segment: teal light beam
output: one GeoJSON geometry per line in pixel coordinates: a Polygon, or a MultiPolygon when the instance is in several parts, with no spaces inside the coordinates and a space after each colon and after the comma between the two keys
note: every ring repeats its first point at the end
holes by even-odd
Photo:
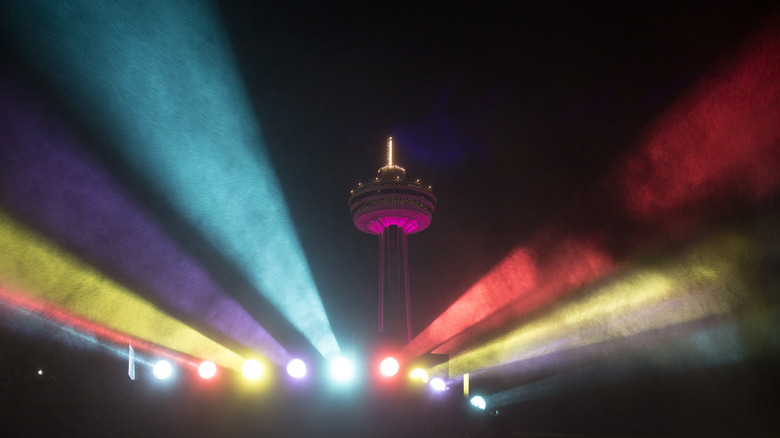
{"type": "Polygon", "coordinates": [[[774,334],[780,324],[780,313],[775,309],[760,312],[720,324],[714,327],[700,330],[657,347],[652,350],[625,354],[536,381],[490,395],[487,399],[490,407],[497,407],[623,383],[655,375],[680,373],[692,370],[728,366],[747,360],[780,352],[780,343],[774,334]],[[762,348],[751,348],[745,345],[746,331],[762,348]]]}
{"type": "Polygon", "coordinates": [[[339,348],[295,230],[234,59],[214,5],[201,0],[177,0],[138,2],[76,0],[65,2],[11,0],[0,11],[1,32],[16,45],[27,63],[53,85],[79,116],[109,140],[109,145],[125,164],[144,177],[191,224],[198,228],[211,245],[234,262],[266,299],[328,359],[338,356],[339,348]]]}

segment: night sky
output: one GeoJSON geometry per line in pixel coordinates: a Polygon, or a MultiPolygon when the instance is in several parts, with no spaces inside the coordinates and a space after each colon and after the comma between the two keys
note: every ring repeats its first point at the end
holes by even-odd
{"type": "MultiPolygon", "coordinates": [[[[395,160],[410,176],[431,184],[438,201],[431,227],[408,238],[413,328],[419,334],[519,248],[531,248],[551,285],[564,273],[557,251],[562,242],[586,242],[607,260],[590,264],[598,274],[546,297],[526,313],[512,301],[462,336],[448,354],[479,345],[557,310],[640,265],[665,266],[666,254],[681,254],[724,229],[739,230],[762,244],[755,275],[746,277],[756,293],[767,330],[778,331],[780,236],[777,201],[780,190],[780,117],[778,8],[773,2],[554,2],[458,5],[442,2],[362,4],[219,2],[215,17],[226,33],[234,63],[327,317],[342,350],[359,351],[369,344],[374,329],[378,275],[378,239],[355,229],[347,205],[350,188],[373,177],[385,161],[387,136],[394,138],[395,160]],[[754,93],[737,72],[751,62],[770,66],[756,74],[757,88],[769,83],[766,93],[754,93]],[[691,117],[706,121],[694,125],[710,143],[681,137],[678,123],[691,117]],[[740,108],[759,108],[729,132],[718,123],[746,112],[740,108]],[[719,139],[740,139],[732,146],[718,144],[719,139]]],[[[411,409],[373,397],[356,412],[348,397],[336,397],[327,409],[318,405],[322,398],[276,387],[279,403],[222,388],[158,387],[148,377],[131,383],[126,376],[127,362],[104,350],[78,346],[46,318],[10,311],[5,300],[0,335],[0,436],[22,436],[27,429],[46,435],[57,429],[76,436],[153,436],[161,434],[263,436],[374,435],[376,427],[392,436],[411,409]],[[56,380],[35,377],[40,366],[56,380]],[[97,410],[102,419],[78,422],[97,410]]],[[[780,345],[758,335],[743,342],[748,358],[722,361],[704,371],[693,365],[678,373],[648,372],[649,378],[628,379],[506,406],[502,415],[475,415],[451,400],[439,406],[415,399],[427,417],[415,414],[405,433],[423,436],[508,436],[514,431],[646,435],[763,434],[780,429],[777,421],[780,345]]],[[[121,113],[122,101],[105,113],[82,114],[83,104],[72,96],[107,102],[101,92],[67,90],[41,65],[25,43],[25,26],[36,27],[36,16],[18,5],[0,7],[0,51],[0,100],[31,103],[51,126],[65,126],[85,163],[92,163],[159,226],[147,236],[167,235],[281,345],[318,356],[298,330],[253,289],[252,280],[165,192],[116,138],[137,138],[133,132],[109,133],[99,123],[121,113]]],[[[25,138],[12,103],[0,110],[0,172],[21,175],[0,180],[0,212],[44,234],[100,271],[230,349],[248,350],[241,340],[210,329],[209,322],[177,310],[150,289],[167,281],[153,273],[184,270],[185,261],[167,271],[120,269],[122,259],[142,259],[141,253],[116,253],[108,235],[104,252],[78,246],[79,234],[59,234],[24,199],[44,199],[45,182],[20,167],[25,138]]],[[[506,369],[485,377],[484,388],[496,392],[572,371],[597,381],[591,366],[608,356],[613,370],[644,370],[631,362],[643,348],[610,345],[595,353],[586,349],[577,354],[583,362],[530,362],[522,380],[506,369]]],[[[743,306],[675,329],[678,337],[724,321],[746,325],[743,306]]],[[[46,204],[64,219],[87,202],[57,203],[57,194],[46,204]]],[[[674,357],[675,349],[639,339],[646,348],[674,357]]],[[[99,70],[103,59],[87,54],[83,71],[99,70]]],[[[61,181],[78,181],[82,167],[67,167],[61,181]]],[[[38,43],[56,54],[59,44],[48,36],[38,43]]],[[[0,269],[0,287],[11,288],[12,283],[0,269]]],[[[64,157],[51,161],[70,166],[64,157]]],[[[98,196],[85,189],[80,196],[98,196]]]]}

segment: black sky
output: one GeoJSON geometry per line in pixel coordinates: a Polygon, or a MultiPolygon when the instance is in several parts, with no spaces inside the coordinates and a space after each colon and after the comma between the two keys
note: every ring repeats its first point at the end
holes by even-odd
{"type": "MultiPolygon", "coordinates": [[[[289,3],[224,1],[218,6],[299,236],[337,338],[343,345],[373,330],[377,288],[377,239],[354,228],[347,206],[349,190],[360,181],[367,180],[384,164],[386,138],[394,136],[397,162],[406,168],[408,175],[431,184],[439,202],[430,228],[408,239],[414,331],[418,333],[518,245],[525,243],[541,228],[565,215],[634,147],[652,122],[708,72],[729,59],[747,38],[777,14],[776,2],[717,1],[479,2],[457,5],[453,2],[421,2],[289,3]]],[[[53,426],[97,406],[101,397],[123,400],[137,425],[123,431],[184,431],[161,425],[166,419],[152,411],[178,395],[143,406],[148,389],[118,384],[100,396],[93,387],[60,389],[77,392],[79,402],[51,420],[53,426]]],[[[5,354],[25,354],[18,362],[31,367],[58,344],[47,341],[32,349],[25,338],[3,329],[0,344],[5,354]]],[[[231,417],[240,423],[239,435],[253,436],[254,415],[246,400],[231,398],[213,431],[228,432],[231,417]]],[[[179,405],[172,416],[181,421],[215,406],[211,403],[179,405]]],[[[94,353],[56,349],[69,373],[76,372],[75,357],[95,358],[94,353]]],[[[663,404],[663,391],[644,382],[626,391],[655,397],[646,403],[663,404]]],[[[7,381],[1,404],[27,391],[7,381]]],[[[587,413],[595,411],[587,396],[571,399],[587,413]]],[[[534,407],[539,413],[558,409],[555,399],[534,407]]],[[[16,408],[32,418],[39,406],[16,408]]],[[[125,421],[119,414],[110,423],[112,427],[125,421]]],[[[736,400],[749,400],[749,393],[736,394],[736,400]]],[[[297,421],[291,414],[278,427],[297,421]]],[[[619,402],[606,400],[600,400],[617,410],[619,402]]],[[[330,414],[323,408],[316,415],[322,420],[330,414]]],[[[684,375],[669,385],[686,383],[684,375]]],[[[111,404],[99,411],[110,416],[111,404]]],[[[35,377],[14,375],[14,380],[35,377]]]]}
{"type": "Polygon", "coordinates": [[[439,201],[431,228],[409,238],[414,328],[418,332],[516,246],[526,241],[535,230],[555,217],[615,165],[661,112],[690,88],[700,76],[728,58],[772,10],[771,2],[493,2],[455,6],[445,2],[417,4],[321,4],[272,6],[226,2],[221,10],[299,233],[338,336],[372,327],[376,285],[376,240],[354,229],[346,207],[347,192],[358,182],[372,177],[384,161],[386,136],[395,137],[396,159],[411,175],[432,184],[439,201]],[[341,316],[341,308],[367,308],[366,314],[341,316]]]}

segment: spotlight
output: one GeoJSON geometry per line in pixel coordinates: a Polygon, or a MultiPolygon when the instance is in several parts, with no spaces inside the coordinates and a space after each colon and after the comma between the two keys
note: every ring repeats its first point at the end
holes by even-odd
{"type": "Polygon", "coordinates": [[[380,370],[381,374],[387,377],[391,377],[397,374],[399,370],[399,363],[395,358],[391,357],[387,357],[381,362],[380,366],[380,370]]]}
{"type": "Polygon", "coordinates": [[[306,374],[306,365],[303,360],[299,359],[300,358],[295,358],[290,361],[287,366],[287,372],[291,377],[296,378],[303,378],[306,374]]]}
{"type": "Polygon", "coordinates": [[[255,380],[259,378],[263,372],[262,365],[257,360],[253,359],[248,359],[242,367],[242,372],[245,377],[251,380],[255,380]]]}
{"type": "Polygon", "coordinates": [[[434,390],[439,391],[445,391],[446,389],[446,384],[443,379],[436,377],[432,379],[431,379],[429,384],[434,390]]]}
{"type": "Polygon", "coordinates": [[[331,372],[333,376],[337,381],[344,382],[349,381],[352,377],[353,371],[353,367],[351,363],[345,358],[341,357],[331,362],[331,372]]]}
{"type": "Polygon", "coordinates": [[[153,370],[153,374],[157,379],[162,380],[166,379],[170,377],[172,373],[172,367],[170,363],[166,360],[160,360],[154,365],[153,370]]]}
{"type": "Polygon", "coordinates": [[[485,410],[486,408],[486,403],[485,399],[481,396],[477,395],[477,396],[472,397],[470,401],[471,405],[472,405],[481,410],[485,410]]]}
{"type": "Polygon", "coordinates": [[[423,382],[423,383],[427,383],[429,379],[427,372],[424,369],[420,368],[415,368],[410,374],[410,378],[413,379],[417,379],[423,382]]]}
{"type": "Polygon", "coordinates": [[[204,361],[199,365],[198,369],[198,373],[201,378],[206,379],[210,379],[216,375],[217,369],[216,365],[212,362],[208,361],[204,361]]]}

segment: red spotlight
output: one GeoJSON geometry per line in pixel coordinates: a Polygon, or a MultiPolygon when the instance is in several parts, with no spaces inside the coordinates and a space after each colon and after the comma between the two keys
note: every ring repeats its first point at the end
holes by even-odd
{"type": "Polygon", "coordinates": [[[212,362],[208,361],[204,361],[199,365],[198,369],[198,373],[201,378],[206,379],[210,379],[216,375],[217,369],[216,365],[212,362]]]}
{"type": "Polygon", "coordinates": [[[400,367],[398,361],[393,357],[386,357],[380,364],[380,372],[383,376],[390,377],[395,376],[398,372],[400,367]]]}

